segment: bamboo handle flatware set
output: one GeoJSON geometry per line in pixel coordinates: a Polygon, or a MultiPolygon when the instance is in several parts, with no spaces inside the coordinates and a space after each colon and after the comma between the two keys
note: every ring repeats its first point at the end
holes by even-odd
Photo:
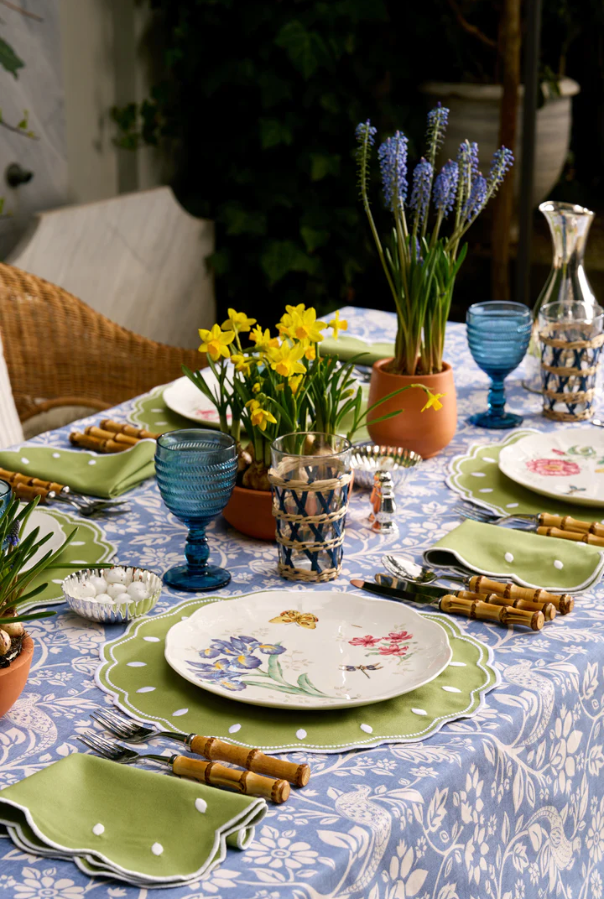
{"type": "Polygon", "coordinates": [[[72,432],[69,438],[72,445],[81,448],[90,449],[100,453],[116,453],[125,451],[138,444],[141,440],[150,439],[156,440],[162,434],[153,432],[124,423],[117,422],[111,419],[103,419],[98,426],[87,426],[83,432],[72,432]]]}
{"type": "Polygon", "coordinates": [[[290,795],[290,783],[298,787],[303,787],[309,782],[311,771],[309,765],[289,762],[267,756],[259,750],[231,744],[217,738],[157,730],[137,723],[123,717],[110,710],[102,709],[92,713],[91,717],[114,735],[128,743],[141,743],[157,737],[162,737],[183,743],[195,754],[203,757],[206,761],[176,754],[168,756],[137,752],[96,732],[88,732],[79,738],[86,746],[102,756],[118,763],[128,764],[147,759],[170,768],[174,774],[196,780],[211,786],[228,788],[245,795],[259,796],[278,804],[285,802],[290,795]],[[239,767],[222,766],[220,760],[239,767]]]}

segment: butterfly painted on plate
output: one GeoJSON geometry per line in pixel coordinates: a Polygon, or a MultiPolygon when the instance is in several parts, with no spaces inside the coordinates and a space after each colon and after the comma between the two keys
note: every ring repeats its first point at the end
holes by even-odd
{"type": "Polygon", "coordinates": [[[270,623],[294,623],[302,627],[310,629],[316,629],[316,624],[319,620],[318,617],[311,613],[302,613],[295,610],[285,610],[278,616],[270,620],[270,623]]]}
{"type": "Polygon", "coordinates": [[[380,669],[383,667],[379,664],[365,666],[363,665],[354,666],[356,665],[344,665],[340,666],[341,670],[352,672],[357,670],[362,672],[368,679],[370,676],[367,672],[371,671],[375,671],[380,669]]]}

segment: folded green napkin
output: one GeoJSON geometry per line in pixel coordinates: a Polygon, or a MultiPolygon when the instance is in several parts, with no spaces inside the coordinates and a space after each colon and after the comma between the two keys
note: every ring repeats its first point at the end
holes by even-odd
{"type": "Polygon", "coordinates": [[[336,339],[327,338],[320,342],[320,351],[322,355],[338,357],[341,361],[347,361],[354,357],[357,364],[368,366],[381,359],[392,357],[394,353],[394,344],[385,342],[370,343],[361,339],[347,336],[340,336],[336,339]]]}
{"type": "Polygon", "coordinates": [[[266,801],[220,790],[189,780],[164,775],[148,770],[121,765],[89,755],[75,753],[0,791],[0,820],[17,846],[29,852],[52,857],[72,858],[82,870],[109,875],[128,882],[142,885],[169,886],[192,882],[215,867],[225,858],[227,845],[243,849],[253,840],[254,826],[266,813],[266,801]]]}
{"type": "Polygon", "coordinates": [[[590,588],[600,579],[604,565],[604,551],[589,545],[466,520],[424,553],[424,560],[428,566],[453,567],[495,577],[508,579],[522,586],[538,587],[557,592],[579,592],[590,588]]]}
{"type": "Polygon", "coordinates": [[[24,445],[16,451],[0,451],[0,468],[21,473],[67,485],[76,492],[101,497],[116,497],[128,491],[145,479],[153,476],[155,472],[154,466],[155,440],[144,440],[124,452],[104,455],[84,450],[70,450],[48,446],[24,445]]]}

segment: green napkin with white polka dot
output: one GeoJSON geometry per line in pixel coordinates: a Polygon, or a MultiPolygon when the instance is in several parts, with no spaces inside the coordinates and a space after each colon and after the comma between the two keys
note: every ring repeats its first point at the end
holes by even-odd
{"type": "Polygon", "coordinates": [[[18,847],[25,851],[49,857],[72,858],[81,869],[89,873],[110,876],[140,886],[174,886],[193,882],[224,860],[228,846],[244,850],[253,839],[255,825],[264,817],[267,808],[264,800],[232,793],[192,781],[115,763],[91,755],[75,753],[0,791],[0,822],[18,847]]]}
{"type": "Polygon", "coordinates": [[[71,450],[55,447],[26,444],[17,450],[0,452],[0,468],[67,485],[74,491],[83,494],[108,498],[119,496],[136,486],[145,479],[154,476],[155,440],[143,440],[129,450],[113,454],[99,454],[85,450],[71,450]]]}
{"type": "Polygon", "coordinates": [[[596,547],[556,538],[540,536],[535,533],[515,530],[467,520],[447,534],[423,554],[427,566],[453,567],[464,572],[476,573],[512,581],[521,586],[540,588],[557,592],[580,592],[594,586],[601,577],[604,566],[604,552],[596,547]]]}

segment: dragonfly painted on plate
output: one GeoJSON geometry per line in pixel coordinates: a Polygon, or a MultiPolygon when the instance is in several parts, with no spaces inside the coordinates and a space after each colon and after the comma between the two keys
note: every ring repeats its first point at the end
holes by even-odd
{"type": "Polygon", "coordinates": [[[371,671],[375,671],[380,669],[383,667],[379,664],[365,666],[363,665],[344,665],[340,666],[341,670],[352,672],[357,670],[362,672],[366,677],[370,678],[370,676],[367,672],[371,671]]]}

